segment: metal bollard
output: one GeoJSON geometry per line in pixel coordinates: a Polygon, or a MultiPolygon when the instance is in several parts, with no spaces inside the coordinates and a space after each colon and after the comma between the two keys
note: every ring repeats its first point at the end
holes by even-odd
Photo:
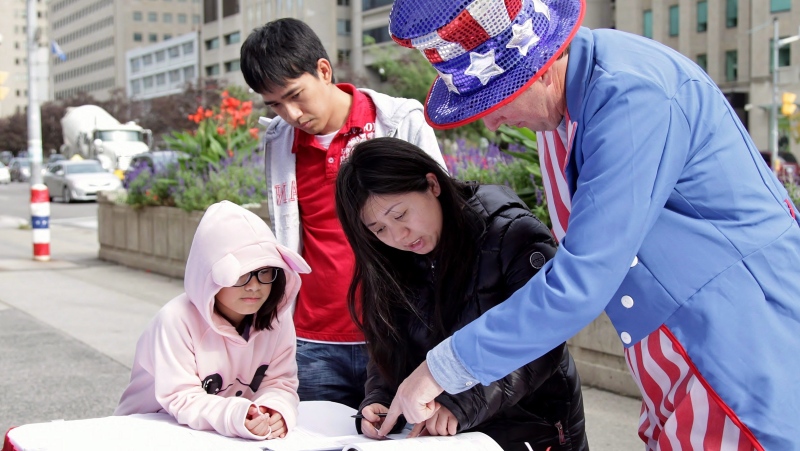
{"type": "Polygon", "coordinates": [[[31,221],[33,233],[33,248],[34,260],[41,261],[50,261],[50,232],[49,228],[50,214],[50,206],[48,190],[44,184],[36,184],[31,186],[31,221]]]}

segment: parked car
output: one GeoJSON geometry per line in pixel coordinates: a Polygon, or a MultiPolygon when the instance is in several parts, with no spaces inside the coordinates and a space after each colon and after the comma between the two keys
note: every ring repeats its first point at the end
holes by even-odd
{"type": "MultiPolygon", "coordinates": [[[[800,181],[800,166],[795,156],[791,152],[785,151],[778,151],[778,159],[780,166],[778,177],[783,181],[791,181],[796,182],[800,181]]],[[[771,152],[767,150],[760,152],[765,161],[770,168],[772,168],[771,159],[772,161],[771,152]]]]}
{"type": "Polygon", "coordinates": [[[118,177],[104,169],[97,160],[71,161],[65,160],[51,164],[49,171],[44,175],[44,183],[48,188],[51,202],[54,197],[60,196],[63,203],[70,203],[74,200],[96,200],[99,191],[120,189],[122,185],[118,177]]]}
{"type": "Polygon", "coordinates": [[[9,168],[2,162],[0,160],[0,184],[9,184],[11,181],[9,168]]]}
{"type": "Polygon", "coordinates": [[[54,154],[50,154],[47,161],[47,164],[54,163],[58,161],[66,160],[66,158],[63,154],[55,153],[54,154]]]}
{"type": "Polygon", "coordinates": [[[17,157],[12,159],[9,165],[9,168],[11,181],[25,182],[29,180],[31,174],[30,167],[30,159],[23,157],[17,157]]]}
{"type": "Polygon", "coordinates": [[[126,171],[123,179],[123,183],[126,187],[130,184],[130,179],[134,174],[138,174],[143,168],[146,165],[150,172],[157,175],[162,175],[176,169],[181,159],[188,158],[188,155],[183,152],[172,150],[157,150],[138,154],[132,157],[130,165],[126,171]]]}
{"type": "Polygon", "coordinates": [[[2,163],[7,166],[9,165],[11,161],[14,157],[13,152],[12,152],[8,150],[2,150],[4,151],[0,151],[0,163],[2,163]]]}

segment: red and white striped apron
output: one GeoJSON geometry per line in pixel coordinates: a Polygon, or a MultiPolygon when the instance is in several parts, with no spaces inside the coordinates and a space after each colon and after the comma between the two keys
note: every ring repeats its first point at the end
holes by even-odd
{"type": "MultiPolygon", "coordinates": [[[[625,350],[625,358],[643,397],[642,410],[640,418],[639,435],[646,444],[647,450],[680,451],[690,450],[727,451],[764,450],[749,430],[707,385],[687,356],[682,347],[666,327],[662,326],[639,342],[625,350]]],[[[537,132],[540,164],[554,236],[560,242],[566,233],[571,206],[571,199],[565,173],[577,126],[567,115],[566,126],[556,131],[537,132]]]]}

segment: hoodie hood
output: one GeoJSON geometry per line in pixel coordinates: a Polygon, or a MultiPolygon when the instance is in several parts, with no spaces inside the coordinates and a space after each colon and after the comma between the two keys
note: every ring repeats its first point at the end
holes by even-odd
{"type": "Polygon", "coordinates": [[[218,333],[238,335],[229,323],[214,311],[215,296],[222,287],[231,287],[242,274],[267,266],[282,268],[286,278],[286,287],[284,296],[278,308],[279,314],[289,307],[299,291],[301,281],[298,273],[309,273],[311,269],[300,255],[279,244],[266,223],[259,217],[250,211],[229,201],[223,201],[210,206],[203,215],[193,239],[186,266],[184,284],[186,293],[205,321],[218,333]],[[220,326],[226,326],[224,333],[220,326]]]}

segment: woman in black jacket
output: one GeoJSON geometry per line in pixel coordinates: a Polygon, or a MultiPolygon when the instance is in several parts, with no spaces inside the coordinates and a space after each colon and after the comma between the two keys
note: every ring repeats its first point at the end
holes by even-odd
{"type": "MultiPolygon", "coordinates": [[[[430,157],[414,145],[394,138],[378,138],[359,144],[339,170],[336,189],[337,213],[356,256],[355,274],[349,292],[349,310],[365,334],[370,357],[365,399],[358,410],[365,416],[359,425],[365,434],[376,439],[381,420],[376,413],[386,413],[398,386],[425,358],[427,352],[444,339],[508,297],[534,275],[555,254],[556,245],[545,225],[538,220],[511,190],[503,186],[468,184],[453,179],[430,157]]],[[[565,343],[545,355],[488,386],[477,386],[456,395],[444,393],[435,399],[440,407],[433,417],[415,429],[433,435],[449,435],[466,431],[486,432],[506,450],[588,450],[579,376],[565,343]]]]}

